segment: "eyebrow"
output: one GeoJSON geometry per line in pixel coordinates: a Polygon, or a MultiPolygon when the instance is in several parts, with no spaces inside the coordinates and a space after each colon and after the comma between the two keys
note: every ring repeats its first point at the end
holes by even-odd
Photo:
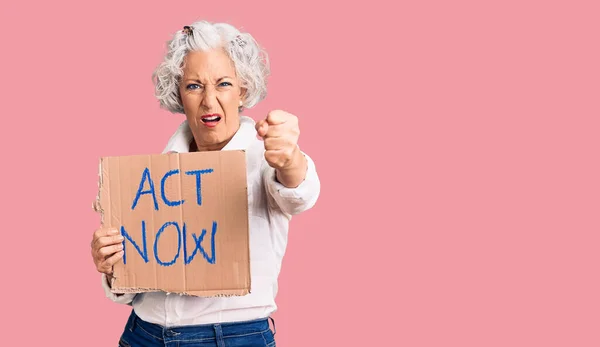
{"type": "MultiPolygon", "coordinates": [[[[228,76],[224,76],[217,79],[217,83],[222,80],[225,79],[233,79],[232,77],[228,76]]],[[[188,78],[184,80],[189,81],[193,81],[202,83],[202,81],[201,81],[197,78],[188,78]]]]}

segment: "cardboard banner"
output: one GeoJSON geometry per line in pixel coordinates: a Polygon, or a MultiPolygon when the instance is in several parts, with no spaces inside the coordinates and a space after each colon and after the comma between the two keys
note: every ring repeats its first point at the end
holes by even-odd
{"type": "Polygon", "coordinates": [[[250,289],[250,264],[246,159],[244,151],[211,151],[204,152],[112,157],[101,157],[98,204],[103,226],[118,228],[124,237],[124,256],[114,267],[114,278],[111,289],[115,293],[131,293],[153,291],[160,291],[210,297],[248,294],[250,289]]]}

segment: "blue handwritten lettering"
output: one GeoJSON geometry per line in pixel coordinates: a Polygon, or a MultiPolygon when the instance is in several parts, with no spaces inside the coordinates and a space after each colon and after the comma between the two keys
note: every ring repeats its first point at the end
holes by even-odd
{"type": "MultiPolygon", "coordinates": [[[[202,243],[207,233],[207,229],[203,229],[199,237],[194,233],[191,234],[195,245],[192,254],[188,256],[187,243],[187,228],[184,222],[182,229],[176,221],[170,221],[163,224],[156,234],[153,247],[155,261],[160,265],[167,267],[175,264],[180,255],[182,245],[183,246],[184,260],[185,265],[190,264],[198,252],[199,252],[206,261],[211,264],[216,264],[216,240],[215,236],[217,231],[217,222],[213,220],[210,244],[210,256],[206,251],[202,243]],[[167,262],[161,260],[159,256],[159,247],[158,245],[160,237],[169,226],[174,226],[178,237],[177,252],[172,260],[167,262]]],[[[123,247],[124,252],[123,259],[124,264],[127,264],[126,240],[130,242],[141,256],[145,263],[149,262],[147,247],[146,221],[142,220],[141,225],[142,249],[125,230],[124,226],[121,226],[121,234],[124,236],[123,247]]]]}
{"type": "Polygon", "coordinates": [[[143,172],[141,181],[140,182],[139,187],[132,205],[132,211],[135,208],[141,195],[148,194],[152,194],[154,205],[155,210],[158,210],[158,205],[156,197],[154,188],[154,184],[150,175],[149,170],[148,168],[145,168],[144,172],[143,172]],[[147,178],[148,182],[149,180],[150,189],[148,190],[143,191],[144,184],[147,178]]]}
{"type": "Polygon", "coordinates": [[[204,238],[206,233],[206,229],[203,229],[201,234],[198,238],[195,233],[192,233],[192,237],[194,238],[195,242],[195,247],[193,253],[188,258],[187,253],[187,245],[186,238],[187,240],[186,225],[184,222],[183,226],[183,233],[184,255],[184,261],[186,265],[190,263],[193,259],[198,251],[203,255],[204,259],[208,261],[211,264],[215,264],[215,235],[217,231],[217,222],[213,221],[212,227],[211,240],[211,256],[208,256],[204,248],[201,244],[204,238]]]}
{"type": "Polygon", "coordinates": [[[121,233],[124,238],[123,245],[123,250],[124,252],[123,257],[123,261],[125,265],[127,263],[125,241],[129,240],[141,256],[146,263],[148,263],[148,257],[146,237],[146,232],[145,221],[142,221],[142,234],[143,248],[143,252],[137,244],[125,230],[124,226],[121,226],[121,233]]]}
{"type": "Polygon", "coordinates": [[[203,174],[212,173],[214,169],[206,169],[204,170],[199,170],[187,171],[186,174],[189,175],[196,175],[196,181],[197,201],[198,205],[202,205],[201,188],[201,175],[203,174]]]}
{"type": "Polygon", "coordinates": [[[166,179],[170,176],[175,174],[179,174],[179,169],[173,169],[175,170],[168,171],[163,177],[161,181],[161,196],[166,205],[171,206],[177,206],[183,204],[184,200],[174,201],[172,201],[168,200],[165,194],[165,185],[166,179]]]}
{"type": "Polygon", "coordinates": [[[180,254],[181,244],[182,238],[180,228],[177,222],[170,221],[163,224],[163,225],[159,230],[156,235],[154,246],[154,253],[157,263],[162,266],[169,266],[173,265],[176,261],[180,254]],[[174,225],[176,229],[178,237],[178,241],[177,252],[173,259],[169,262],[165,262],[161,261],[158,255],[158,242],[161,235],[169,225],[174,225]]]}

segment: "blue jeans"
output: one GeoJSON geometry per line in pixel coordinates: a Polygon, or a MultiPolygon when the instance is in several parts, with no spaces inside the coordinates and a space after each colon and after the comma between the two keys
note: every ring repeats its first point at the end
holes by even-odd
{"type": "Polygon", "coordinates": [[[143,321],[132,311],[119,342],[119,347],[152,347],[156,346],[169,347],[238,347],[247,346],[276,347],[274,338],[275,332],[270,329],[268,318],[243,322],[198,325],[169,328],[143,321]]]}

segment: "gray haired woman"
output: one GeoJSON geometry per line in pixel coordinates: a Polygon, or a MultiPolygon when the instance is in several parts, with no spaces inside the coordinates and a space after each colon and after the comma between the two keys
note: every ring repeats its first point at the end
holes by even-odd
{"type": "Polygon", "coordinates": [[[247,157],[247,172],[251,259],[251,293],[245,296],[207,298],[183,295],[168,295],[162,292],[115,294],[110,291],[113,265],[123,257],[122,237],[116,229],[100,228],[93,233],[92,256],[101,277],[106,296],[115,302],[132,306],[132,311],[120,340],[120,346],[275,346],[275,325],[271,326],[269,320],[277,308],[275,301],[278,288],[278,277],[286,247],[290,217],[314,207],[320,192],[320,183],[313,160],[298,148],[299,126],[298,117],[281,110],[273,110],[258,122],[240,113],[245,108],[251,108],[264,99],[269,72],[268,57],[250,34],[241,32],[229,24],[200,21],[180,29],[168,43],[168,51],[163,62],[159,65],[153,75],[158,100],[161,107],[174,113],[185,114],[185,119],[168,140],[164,152],[181,152],[231,150],[245,149],[247,157]]]}

